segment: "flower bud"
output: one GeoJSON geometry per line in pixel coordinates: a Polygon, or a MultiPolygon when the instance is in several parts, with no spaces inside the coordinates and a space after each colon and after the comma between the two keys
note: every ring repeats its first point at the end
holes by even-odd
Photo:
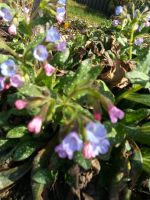
{"type": "Polygon", "coordinates": [[[28,101],[26,100],[18,100],[15,102],[15,106],[17,110],[21,110],[27,107],[28,103],[28,101]]]}
{"type": "Polygon", "coordinates": [[[108,109],[108,113],[110,117],[112,123],[116,123],[118,120],[119,119],[123,119],[124,115],[124,112],[123,111],[119,109],[115,106],[112,104],[110,105],[109,105],[108,109]]]}
{"type": "Polygon", "coordinates": [[[36,134],[40,133],[42,125],[42,123],[43,121],[41,116],[37,116],[35,117],[29,122],[28,127],[29,132],[36,133],[36,134]]]}
{"type": "Polygon", "coordinates": [[[102,117],[100,112],[94,112],[94,116],[95,120],[100,121],[101,121],[102,117]]]}
{"type": "Polygon", "coordinates": [[[48,63],[47,62],[44,66],[45,73],[47,76],[51,76],[56,70],[56,68],[55,68],[51,65],[48,63]]]}
{"type": "Polygon", "coordinates": [[[84,143],[82,151],[82,153],[85,159],[90,159],[95,157],[95,153],[94,153],[92,144],[89,142],[85,143],[84,143]]]}
{"type": "Polygon", "coordinates": [[[16,26],[13,24],[9,26],[11,27],[8,28],[8,31],[10,35],[14,35],[14,37],[17,33],[16,26]]]}

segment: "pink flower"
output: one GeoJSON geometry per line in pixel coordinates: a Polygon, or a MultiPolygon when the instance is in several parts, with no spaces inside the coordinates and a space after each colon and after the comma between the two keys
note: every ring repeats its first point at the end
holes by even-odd
{"type": "Polygon", "coordinates": [[[4,87],[5,90],[7,90],[12,86],[8,83],[6,83],[4,87]]]}
{"type": "Polygon", "coordinates": [[[28,101],[26,100],[17,100],[15,103],[15,105],[16,109],[21,110],[25,108],[26,108],[27,104],[28,106],[28,101]]]}
{"type": "Polygon", "coordinates": [[[150,22],[148,21],[147,21],[143,24],[145,24],[145,27],[149,27],[150,26],[150,22]]]}
{"type": "Polygon", "coordinates": [[[10,82],[12,86],[17,88],[22,86],[24,81],[23,77],[22,77],[18,74],[16,74],[10,78],[10,82]]]}
{"type": "Polygon", "coordinates": [[[56,70],[56,68],[55,68],[51,65],[48,63],[47,62],[44,66],[44,69],[47,76],[51,76],[56,70]]]}
{"type": "Polygon", "coordinates": [[[59,24],[63,23],[65,19],[64,16],[58,15],[57,14],[56,18],[59,24]]]}
{"type": "Polygon", "coordinates": [[[100,112],[94,112],[94,116],[95,120],[100,121],[101,121],[102,117],[100,112]]]}
{"type": "Polygon", "coordinates": [[[89,142],[86,143],[85,142],[82,150],[82,153],[85,159],[95,158],[94,157],[96,156],[94,152],[92,144],[89,142]]]}
{"type": "Polygon", "coordinates": [[[8,29],[9,34],[12,35],[16,35],[17,33],[16,26],[14,24],[10,25],[10,27],[8,29]]]}
{"type": "Polygon", "coordinates": [[[116,123],[118,120],[119,119],[123,119],[124,115],[124,112],[123,111],[119,109],[115,106],[111,104],[112,105],[109,105],[108,109],[108,113],[112,123],[116,123]]]}
{"type": "Polygon", "coordinates": [[[28,127],[29,132],[32,132],[37,134],[40,133],[42,125],[42,123],[43,121],[41,116],[37,116],[35,117],[29,122],[28,127]]]}

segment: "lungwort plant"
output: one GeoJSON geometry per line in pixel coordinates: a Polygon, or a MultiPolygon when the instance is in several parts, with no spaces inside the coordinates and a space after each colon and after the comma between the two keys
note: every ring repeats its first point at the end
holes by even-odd
{"type": "MultiPolygon", "coordinates": [[[[150,51],[146,50],[147,42],[140,52],[139,42],[139,32],[135,33],[133,29],[137,23],[145,30],[146,14],[140,14],[137,10],[135,17],[126,19],[126,13],[120,16],[123,21],[119,26],[119,33],[121,39],[117,38],[118,42],[126,40],[120,48],[119,53],[114,56],[114,48],[106,49],[100,40],[101,48],[100,53],[98,47],[93,52],[90,48],[92,34],[62,35],[60,29],[64,26],[66,11],[66,0],[52,1],[43,0],[29,3],[25,2],[20,5],[13,1],[0,4],[1,30],[2,34],[0,41],[0,151],[0,191],[10,187],[27,174],[31,176],[31,181],[33,200],[46,199],[52,190],[61,190],[67,186],[67,194],[63,192],[64,199],[73,199],[75,195],[79,200],[86,195],[85,189],[95,175],[97,175],[98,195],[105,200],[109,192],[109,199],[130,199],[131,195],[142,190],[144,180],[146,182],[144,192],[148,194],[150,166],[149,148],[150,144],[150,128],[149,117],[150,113],[149,76],[150,51]],[[135,68],[123,74],[128,81],[126,87],[118,90],[116,86],[108,87],[102,75],[108,67],[107,63],[113,62],[113,67],[119,63],[126,63],[127,58],[135,62],[135,68]],[[126,32],[124,22],[125,18],[127,21],[129,32],[126,32]],[[62,186],[60,181],[64,181],[62,186]],[[122,57],[123,53],[127,56],[122,57]]],[[[121,14],[125,8],[117,7],[116,14],[121,14]]]]}

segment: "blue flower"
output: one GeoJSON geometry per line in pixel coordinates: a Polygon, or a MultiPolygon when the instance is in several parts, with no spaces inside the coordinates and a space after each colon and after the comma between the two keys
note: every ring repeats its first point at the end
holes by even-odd
{"type": "Polygon", "coordinates": [[[4,21],[8,21],[8,22],[12,20],[13,17],[7,8],[2,8],[0,11],[0,17],[2,17],[4,21]]]}
{"type": "Polygon", "coordinates": [[[16,74],[17,68],[17,66],[13,60],[10,59],[6,61],[0,65],[1,70],[1,74],[5,76],[11,77],[16,74]]]}
{"type": "Polygon", "coordinates": [[[81,150],[83,146],[83,142],[80,138],[76,132],[72,132],[70,133],[63,139],[62,143],[57,146],[56,145],[55,152],[58,153],[59,157],[64,158],[72,159],[75,151],[79,151],[81,150]]]}
{"type": "Polygon", "coordinates": [[[0,77],[0,91],[2,91],[4,89],[5,85],[5,78],[4,77],[0,77]]]}
{"type": "Polygon", "coordinates": [[[58,31],[55,27],[51,27],[48,31],[46,37],[46,42],[56,42],[60,40],[60,35],[58,31]]]}
{"type": "Polygon", "coordinates": [[[64,16],[66,12],[65,7],[58,7],[56,11],[58,13],[56,14],[63,17],[64,16]]]}
{"type": "Polygon", "coordinates": [[[144,41],[143,38],[137,38],[135,41],[135,45],[140,46],[143,42],[144,41]]]}
{"type": "Polygon", "coordinates": [[[58,3],[64,5],[66,5],[66,0],[58,0],[58,3]]]}
{"type": "Polygon", "coordinates": [[[41,45],[39,45],[34,49],[33,54],[36,60],[37,59],[39,61],[45,61],[48,57],[48,52],[45,46],[41,45]]]}
{"type": "Polygon", "coordinates": [[[107,138],[107,132],[105,128],[101,123],[97,122],[89,122],[86,126],[87,139],[92,145],[95,156],[100,155],[98,154],[103,154],[107,153],[108,150],[110,145],[109,140],[107,138]]]}
{"type": "Polygon", "coordinates": [[[115,10],[115,14],[118,15],[120,15],[123,11],[123,7],[121,6],[117,6],[115,10]]]}

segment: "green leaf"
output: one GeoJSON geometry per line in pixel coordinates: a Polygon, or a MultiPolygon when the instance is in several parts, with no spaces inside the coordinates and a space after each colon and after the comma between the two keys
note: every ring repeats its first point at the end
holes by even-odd
{"type": "Polygon", "coordinates": [[[1,153],[11,147],[15,146],[16,142],[16,140],[0,139],[0,153],[1,153]]]}
{"type": "Polygon", "coordinates": [[[52,183],[57,179],[58,173],[53,171],[54,170],[50,170],[50,171],[47,169],[39,169],[32,175],[32,179],[38,183],[43,184],[48,184],[52,183]]]}
{"type": "Polygon", "coordinates": [[[17,167],[4,171],[0,172],[0,190],[2,190],[12,185],[22,177],[28,172],[31,166],[30,163],[25,163],[27,164],[17,167]]]}
{"type": "Polygon", "coordinates": [[[128,135],[131,137],[136,141],[142,144],[145,144],[150,146],[150,123],[148,123],[144,124],[144,125],[140,127],[141,126],[133,127],[125,126],[125,129],[128,135]]]}
{"type": "Polygon", "coordinates": [[[45,37],[46,33],[40,33],[42,34],[38,34],[36,38],[32,41],[30,43],[27,47],[24,54],[26,57],[26,55],[28,52],[28,51],[32,49],[41,43],[42,43],[45,37]]]}
{"type": "Polygon", "coordinates": [[[146,87],[146,88],[150,87],[150,77],[149,79],[150,71],[150,48],[149,51],[146,57],[145,59],[144,57],[144,61],[139,62],[139,63],[136,68],[136,69],[130,72],[129,71],[126,75],[128,79],[129,78],[131,82],[132,83],[136,84],[140,84],[146,87]]]}
{"type": "Polygon", "coordinates": [[[134,71],[129,72],[126,74],[127,78],[129,78],[132,84],[137,84],[146,85],[149,80],[149,76],[144,73],[137,70],[132,70],[134,71]]]}
{"type": "Polygon", "coordinates": [[[146,118],[150,115],[150,109],[146,109],[142,108],[141,109],[133,110],[131,109],[125,110],[125,116],[123,120],[121,121],[124,123],[129,124],[133,124],[133,123],[137,124],[141,121],[146,118]]]}
{"type": "Polygon", "coordinates": [[[17,147],[15,151],[13,156],[13,160],[18,161],[24,160],[25,159],[29,157],[36,151],[38,147],[38,143],[37,143],[33,141],[28,141],[26,142],[20,143],[17,147]]]}
{"type": "Polygon", "coordinates": [[[109,122],[105,122],[105,126],[107,130],[108,136],[108,138],[111,144],[116,146],[117,147],[123,142],[126,137],[126,132],[123,125],[119,123],[115,125],[113,125],[109,122]]]}
{"type": "Polygon", "coordinates": [[[30,36],[32,32],[31,33],[32,29],[31,31],[31,25],[26,23],[25,19],[24,21],[23,19],[19,24],[18,28],[19,30],[22,34],[30,36]]]}
{"type": "Polygon", "coordinates": [[[10,59],[10,56],[2,54],[0,54],[0,63],[2,63],[6,61],[6,59],[7,61],[9,57],[10,59]]]}
{"type": "Polygon", "coordinates": [[[83,156],[81,152],[76,152],[74,159],[74,161],[80,165],[83,169],[87,170],[91,168],[91,164],[90,160],[86,160],[83,156]]]}
{"type": "Polygon", "coordinates": [[[24,87],[19,88],[19,92],[23,95],[33,97],[43,97],[42,90],[43,92],[45,88],[36,86],[37,85],[31,84],[27,84],[23,86],[24,87]]]}
{"type": "Polygon", "coordinates": [[[11,108],[9,111],[4,111],[0,112],[0,126],[1,126],[5,124],[7,124],[8,120],[12,113],[12,112],[11,108]]]}
{"type": "Polygon", "coordinates": [[[7,133],[6,137],[9,138],[21,138],[22,137],[28,132],[26,127],[24,126],[18,126],[20,127],[16,127],[12,129],[7,133]]]}
{"type": "Polygon", "coordinates": [[[148,94],[143,94],[133,93],[131,94],[127,94],[129,95],[124,96],[125,99],[139,103],[149,106],[150,106],[150,95],[148,94]]]}
{"type": "Polygon", "coordinates": [[[8,142],[8,140],[6,139],[0,139],[0,148],[8,142]]]}
{"type": "Polygon", "coordinates": [[[150,173],[150,148],[142,148],[142,150],[140,151],[142,151],[143,165],[143,170],[145,170],[149,175],[150,173]]]}
{"type": "Polygon", "coordinates": [[[91,60],[89,59],[82,61],[77,71],[74,76],[70,85],[68,85],[68,89],[67,89],[70,94],[73,90],[75,90],[76,87],[82,85],[86,83],[89,83],[90,81],[94,81],[100,73],[101,69],[99,66],[93,67],[92,64],[91,60]]]}
{"type": "Polygon", "coordinates": [[[63,52],[57,52],[54,57],[52,61],[52,65],[55,65],[59,67],[63,67],[64,70],[67,66],[65,66],[65,64],[69,57],[70,53],[69,49],[68,48],[63,52]]]}
{"type": "Polygon", "coordinates": [[[36,182],[32,182],[32,191],[33,199],[36,200],[43,200],[42,194],[44,190],[45,186],[45,184],[40,184],[36,182]]]}
{"type": "Polygon", "coordinates": [[[142,171],[143,160],[142,157],[141,150],[133,140],[132,142],[131,140],[130,145],[132,147],[132,151],[133,153],[131,157],[130,155],[131,168],[132,166],[131,174],[132,180],[134,184],[140,175],[142,171]]]}
{"type": "Polygon", "coordinates": [[[150,48],[149,51],[147,55],[146,54],[146,58],[144,58],[144,60],[138,64],[137,68],[138,70],[143,72],[148,75],[150,71],[150,48]]]}
{"type": "Polygon", "coordinates": [[[113,103],[115,101],[113,93],[112,93],[105,83],[106,82],[101,81],[103,80],[99,80],[97,81],[100,87],[100,92],[105,96],[111,100],[113,103]]]}

